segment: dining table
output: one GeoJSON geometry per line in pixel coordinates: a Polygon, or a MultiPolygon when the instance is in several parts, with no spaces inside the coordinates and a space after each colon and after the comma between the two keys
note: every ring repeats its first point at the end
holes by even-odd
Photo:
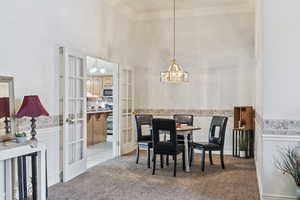
{"type": "Polygon", "coordinates": [[[189,153],[189,147],[188,142],[189,144],[188,138],[189,134],[191,139],[193,135],[193,131],[201,130],[201,128],[199,127],[197,127],[185,125],[185,126],[176,127],[177,136],[178,135],[180,135],[184,136],[184,140],[185,154],[185,160],[186,166],[185,168],[186,172],[190,172],[190,168],[189,161],[190,158],[189,153]]]}

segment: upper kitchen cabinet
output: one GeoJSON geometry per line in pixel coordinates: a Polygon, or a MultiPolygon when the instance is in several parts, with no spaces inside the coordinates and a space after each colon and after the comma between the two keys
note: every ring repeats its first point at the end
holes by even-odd
{"type": "Polygon", "coordinates": [[[112,87],[113,83],[113,79],[112,76],[103,76],[103,80],[102,78],[103,82],[103,87],[112,87]]]}
{"type": "Polygon", "coordinates": [[[111,87],[113,84],[113,80],[112,75],[98,75],[96,76],[90,76],[88,80],[87,81],[87,89],[88,93],[87,96],[90,97],[98,98],[99,97],[103,97],[103,89],[106,87],[111,87]]]}

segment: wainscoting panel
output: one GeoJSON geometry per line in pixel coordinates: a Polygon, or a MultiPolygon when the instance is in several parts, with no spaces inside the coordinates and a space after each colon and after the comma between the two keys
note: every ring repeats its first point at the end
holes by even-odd
{"type": "Polygon", "coordinates": [[[279,153],[280,149],[286,147],[290,146],[294,146],[300,143],[300,136],[282,135],[273,135],[263,134],[263,148],[262,155],[264,156],[262,162],[262,167],[263,165],[261,177],[262,183],[262,196],[264,200],[271,199],[295,199],[295,192],[296,186],[292,178],[288,175],[284,175],[280,170],[275,167],[275,163],[279,157],[279,153]]]}
{"type": "Polygon", "coordinates": [[[48,160],[47,164],[48,168],[48,185],[50,186],[55,184],[59,182],[60,180],[59,176],[60,172],[60,154],[59,150],[60,148],[60,144],[59,135],[60,137],[59,131],[59,127],[54,127],[50,128],[42,129],[37,130],[37,136],[38,140],[46,145],[47,151],[47,156],[48,160]]]}
{"type": "Polygon", "coordinates": [[[0,161],[0,200],[4,200],[5,198],[5,177],[4,172],[5,174],[4,165],[4,161],[0,161]]]}

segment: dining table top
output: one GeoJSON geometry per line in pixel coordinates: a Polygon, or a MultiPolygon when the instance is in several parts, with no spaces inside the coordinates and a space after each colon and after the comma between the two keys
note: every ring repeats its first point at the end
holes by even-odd
{"type": "Polygon", "coordinates": [[[201,128],[200,127],[188,126],[183,126],[176,128],[176,131],[192,131],[201,130],[201,128]]]}

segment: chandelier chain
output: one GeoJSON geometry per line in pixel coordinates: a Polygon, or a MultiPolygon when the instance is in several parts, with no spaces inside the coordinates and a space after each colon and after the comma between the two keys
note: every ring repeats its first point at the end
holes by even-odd
{"type": "Polygon", "coordinates": [[[173,60],[175,60],[176,54],[176,18],[175,20],[176,16],[176,0],[173,0],[173,34],[174,32],[173,39],[173,60]]]}

